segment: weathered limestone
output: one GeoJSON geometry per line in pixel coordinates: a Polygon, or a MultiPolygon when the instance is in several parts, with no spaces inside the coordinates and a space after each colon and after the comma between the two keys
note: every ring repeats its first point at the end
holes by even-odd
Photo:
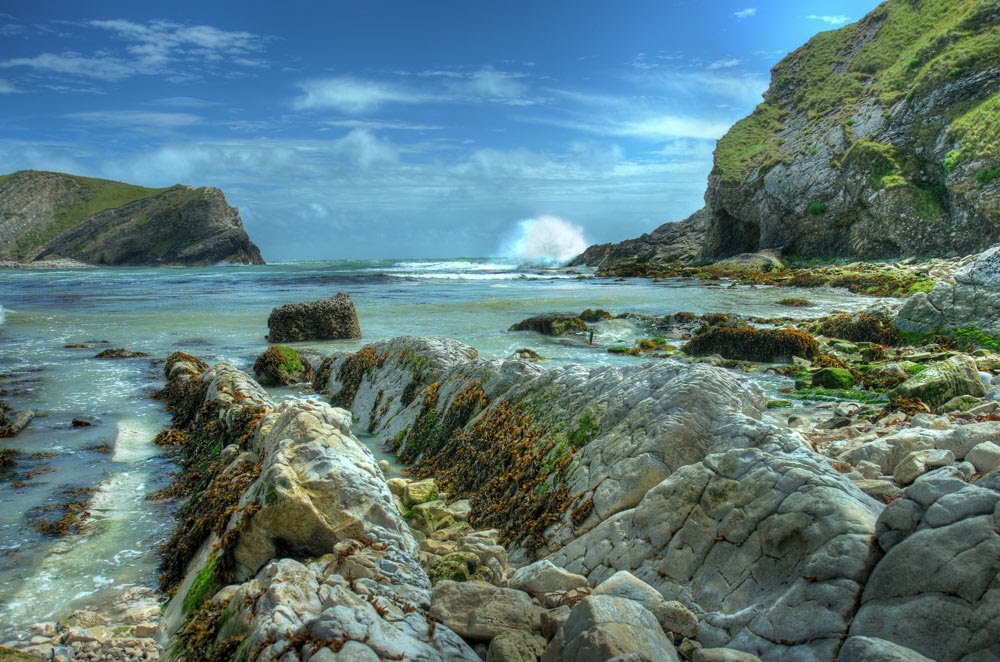
{"type": "Polygon", "coordinates": [[[352,659],[478,660],[473,650],[449,628],[429,622],[430,582],[416,557],[417,546],[370,451],[349,432],[350,413],[313,400],[288,401],[275,405],[248,376],[224,364],[205,371],[192,362],[169,363],[171,381],[166,388],[191,393],[202,402],[201,412],[215,412],[221,422],[233,421],[249,402],[264,412],[238,461],[244,456],[262,460],[259,476],[245,490],[218,536],[209,537],[194,558],[164,618],[166,636],[187,642],[193,619],[210,634],[207,640],[199,639],[198,647],[235,654],[229,647],[237,644],[255,660],[308,658],[312,642],[326,642],[333,650],[350,648],[352,659]],[[193,591],[204,591],[206,582],[215,582],[216,600],[194,602],[193,591]],[[221,571],[236,585],[219,590],[221,571]]]}
{"type": "Polygon", "coordinates": [[[877,529],[879,550],[885,554],[872,569],[850,631],[851,637],[876,637],[910,649],[934,660],[993,659],[1000,655],[1000,504],[1000,478],[993,474],[972,486],[954,468],[944,468],[922,476],[903,492],[903,497],[888,505],[879,520],[877,529]]]}

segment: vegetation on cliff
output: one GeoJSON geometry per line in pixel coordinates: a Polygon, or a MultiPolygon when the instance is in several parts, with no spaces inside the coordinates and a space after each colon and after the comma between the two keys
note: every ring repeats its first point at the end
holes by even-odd
{"type": "Polygon", "coordinates": [[[71,258],[85,263],[113,265],[170,264],[192,265],[222,262],[263,263],[259,251],[246,234],[237,210],[229,206],[220,190],[213,188],[195,188],[179,185],[166,188],[150,188],[113,181],[52,172],[20,171],[0,177],[0,258],[27,262],[55,258],[71,258]]]}

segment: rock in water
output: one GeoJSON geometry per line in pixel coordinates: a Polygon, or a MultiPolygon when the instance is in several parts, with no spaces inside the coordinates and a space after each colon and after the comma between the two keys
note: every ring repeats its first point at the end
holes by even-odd
{"type": "Polygon", "coordinates": [[[269,334],[268,338],[271,343],[296,342],[309,340],[358,339],[362,337],[357,315],[352,301],[346,293],[340,292],[333,297],[323,300],[305,303],[287,304],[272,310],[268,320],[269,334]]]}
{"type": "Polygon", "coordinates": [[[280,345],[270,347],[256,359],[253,370],[255,376],[260,384],[266,386],[274,386],[289,385],[309,381],[313,379],[313,370],[309,361],[293,348],[280,345]]]}
{"type": "Polygon", "coordinates": [[[222,192],[216,188],[194,188],[180,185],[161,189],[153,189],[117,182],[52,172],[20,171],[0,179],[0,258],[27,261],[51,260],[65,258],[96,265],[210,265],[219,263],[264,264],[260,252],[246,234],[238,210],[228,204],[222,192]]]}
{"type": "Polygon", "coordinates": [[[559,336],[586,333],[588,328],[581,318],[569,315],[545,315],[526,319],[511,326],[509,331],[532,331],[551,336],[559,336]]]}

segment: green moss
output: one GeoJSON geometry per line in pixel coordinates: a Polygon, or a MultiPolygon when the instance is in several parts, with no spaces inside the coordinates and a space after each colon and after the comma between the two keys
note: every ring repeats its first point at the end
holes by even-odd
{"type": "Polygon", "coordinates": [[[189,615],[200,607],[207,600],[222,588],[221,584],[215,579],[215,569],[218,555],[213,555],[198,572],[183,601],[183,611],[185,615],[189,615]]]}
{"type": "Polygon", "coordinates": [[[577,429],[570,433],[568,438],[571,444],[576,448],[581,448],[591,441],[598,434],[598,426],[595,413],[591,409],[587,409],[580,417],[577,429]]]}
{"type": "Polygon", "coordinates": [[[791,402],[787,400],[771,399],[767,401],[766,405],[768,409],[773,409],[788,408],[792,406],[791,402]]]}
{"type": "Polygon", "coordinates": [[[926,370],[927,366],[924,364],[914,364],[906,367],[905,370],[909,375],[917,375],[926,370]]]}
{"type": "Polygon", "coordinates": [[[994,180],[1000,178],[1000,166],[985,169],[977,173],[976,180],[980,185],[984,185],[989,182],[994,180]]]}
{"type": "Polygon", "coordinates": [[[950,173],[958,164],[960,160],[960,151],[952,149],[946,154],[943,160],[943,167],[946,173],[950,173]]]}
{"type": "Polygon", "coordinates": [[[880,403],[885,401],[885,397],[863,391],[843,389],[813,388],[800,388],[784,394],[788,397],[799,400],[834,401],[840,401],[844,400],[861,402],[866,403],[880,403]]]}
{"type": "Polygon", "coordinates": [[[995,157],[1000,151],[1000,91],[974,106],[952,122],[949,128],[949,136],[960,143],[963,160],[972,161],[977,159],[995,157]]]}
{"type": "Polygon", "coordinates": [[[820,215],[824,214],[827,210],[827,206],[825,203],[817,201],[813,201],[807,204],[807,212],[812,215],[820,215]]]}
{"type": "Polygon", "coordinates": [[[280,345],[274,347],[282,355],[282,361],[277,368],[282,371],[289,374],[294,374],[304,370],[302,359],[298,351],[291,347],[280,345]]]}
{"type": "Polygon", "coordinates": [[[853,387],[855,380],[850,370],[842,368],[830,367],[819,369],[812,377],[811,384],[814,388],[816,387],[845,390],[853,387]]]}

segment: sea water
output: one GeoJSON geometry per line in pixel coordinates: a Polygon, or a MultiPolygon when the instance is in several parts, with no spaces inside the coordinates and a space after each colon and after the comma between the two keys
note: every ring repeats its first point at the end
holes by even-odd
{"type": "MultiPolygon", "coordinates": [[[[646,334],[634,322],[615,320],[597,325],[593,348],[581,342],[506,331],[512,323],[543,313],[578,313],[587,308],[604,308],[612,313],[731,312],[764,318],[789,314],[777,301],[794,295],[811,299],[817,306],[794,311],[797,316],[823,315],[835,309],[852,311],[872,302],[845,292],[699,284],[694,282],[592,279],[579,270],[523,268],[499,259],[447,259],[276,263],[261,267],[147,268],[1,271],[0,285],[0,397],[18,409],[33,409],[41,414],[16,439],[0,439],[0,447],[19,450],[17,474],[34,474],[16,489],[8,477],[0,482],[0,638],[31,623],[56,618],[74,609],[97,608],[129,586],[156,586],[157,548],[170,533],[173,506],[148,500],[147,496],[169,484],[174,465],[150,440],[170,421],[161,404],[148,397],[162,382],[161,367],[148,359],[98,360],[93,356],[106,347],[123,347],[161,359],[180,349],[210,362],[226,361],[246,370],[266,347],[267,317],[274,306],[320,299],[344,290],[354,299],[364,337],[361,341],[304,342],[296,346],[321,355],[356,350],[365,343],[404,335],[447,336],[469,344],[487,358],[502,358],[525,346],[546,357],[542,365],[639,362],[644,359],[607,354],[605,348],[646,334]],[[36,531],[30,521],[65,500],[67,490],[96,487],[85,531],[56,539],[36,531]],[[91,341],[108,341],[91,349],[70,349],[64,345],[91,341]],[[94,425],[72,428],[74,418],[94,425]]],[[[295,397],[289,390],[274,390],[276,398],[295,397]]],[[[364,439],[378,452],[379,439],[364,439]]]]}

